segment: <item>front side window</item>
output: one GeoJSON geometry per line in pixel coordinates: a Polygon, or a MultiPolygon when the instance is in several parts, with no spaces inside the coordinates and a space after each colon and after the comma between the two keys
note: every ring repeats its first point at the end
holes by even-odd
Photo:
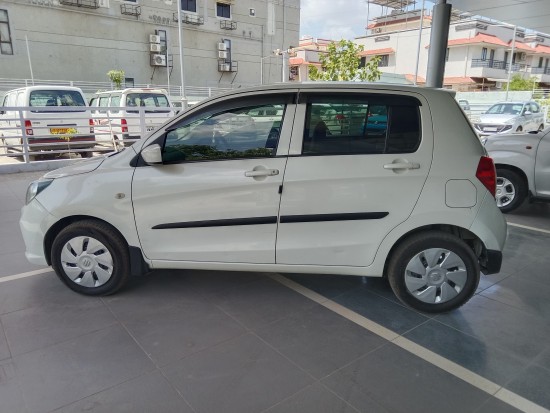
{"type": "Polygon", "coordinates": [[[179,126],[167,133],[163,150],[163,162],[169,163],[187,161],[197,161],[271,157],[275,155],[277,148],[280,130],[284,116],[285,104],[277,104],[273,103],[242,107],[220,111],[207,112],[197,117],[184,120],[179,126]]]}
{"type": "Polygon", "coordinates": [[[181,5],[182,11],[195,12],[197,11],[197,7],[196,0],[181,0],[181,5]]]}
{"type": "Polygon", "coordinates": [[[8,11],[0,8],[0,55],[13,55],[13,47],[11,33],[9,24],[8,11]]]}
{"type": "Polygon", "coordinates": [[[486,113],[489,114],[504,114],[517,115],[522,112],[523,105],[515,103],[499,103],[501,104],[496,104],[489,108],[486,113]]]}
{"type": "Polygon", "coordinates": [[[302,151],[302,155],[340,155],[363,154],[408,153],[415,152],[420,143],[420,122],[418,106],[418,102],[411,99],[395,99],[390,102],[375,98],[320,98],[308,103],[302,151]]]}
{"type": "Polygon", "coordinates": [[[113,113],[117,113],[119,112],[118,108],[120,105],[121,100],[121,96],[119,95],[113,95],[112,97],[111,95],[111,100],[109,106],[111,107],[110,111],[113,113]]]}
{"type": "Polygon", "coordinates": [[[221,3],[216,3],[216,16],[218,17],[227,18],[231,18],[231,7],[229,4],[221,3]]]}

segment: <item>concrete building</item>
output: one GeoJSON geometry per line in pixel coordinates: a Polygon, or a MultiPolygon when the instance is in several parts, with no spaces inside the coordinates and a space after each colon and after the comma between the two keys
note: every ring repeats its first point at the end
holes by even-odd
{"type": "MultiPolygon", "coordinates": [[[[530,33],[519,27],[515,30],[516,36],[513,42],[514,26],[478,18],[460,18],[457,14],[451,23],[446,58],[444,86],[459,90],[485,90],[503,88],[508,78],[509,62],[513,47],[512,66],[512,75],[518,73],[524,77],[535,76],[544,87],[550,86],[550,37],[544,34],[530,33]]],[[[369,31],[368,35],[356,39],[356,43],[364,45],[365,49],[362,55],[367,59],[377,55],[381,57],[380,71],[402,74],[413,80],[416,72],[417,48],[420,31],[420,10],[394,13],[376,18],[368,27],[369,31]]],[[[432,17],[425,13],[419,55],[417,83],[422,84],[426,74],[431,27],[427,27],[432,17]]]]}
{"type": "Polygon", "coordinates": [[[180,59],[178,37],[178,3],[182,6],[181,17],[182,22],[184,82],[186,86],[232,87],[260,83],[260,65],[263,65],[264,83],[281,81],[282,58],[262,59],[276,49],[287,49],[299,42],[300,0],[48,0],[0,0],[0,79],[31,79],[29,55],[35,79],[108,82],[106,74],[110,69],[122,69],[125,73],[127,85],[150,84],[180,86],[180,59]]]}

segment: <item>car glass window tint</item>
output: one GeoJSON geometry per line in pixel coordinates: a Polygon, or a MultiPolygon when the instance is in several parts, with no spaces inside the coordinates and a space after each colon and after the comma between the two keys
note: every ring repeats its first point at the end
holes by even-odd
{"type": "Polygon", "coordinates": [[[121,96],[119,95],[115,95],[111,97],[111,100],[109,106],[111,107],[110,111],[113,113],[117,113],[119,112],[118,107],[120,106],[121,96]]]}
{"type": "Polygon", "coordinates": [[[236,108],[217,112],[208,112],[196,119],[185,122],[167,133],[163,151],[163,162],[218,160],[245,158],[272,157],[276,152],[285,108],[285,104],[268,104],[236,108]]]}
{"type": "Polygon", "coordinates": [[[419,112],[418,107],[409,105],[392,105],[390,108],[391,119],[385,153],[412,153],[416,151],[419,146],[421,137],[419,112]]]}

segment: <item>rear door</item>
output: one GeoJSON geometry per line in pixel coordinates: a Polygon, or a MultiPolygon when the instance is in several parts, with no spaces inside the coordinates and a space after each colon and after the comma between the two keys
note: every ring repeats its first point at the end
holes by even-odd
{"type": "Polygon", "coordinates": [[[373,262],[377,248],[386,234],[410,215],[419,196],[431,165],[433,144],[427,104],[420,96],[399,94],[336,93],[320,91],[301,93],[283,186],[277,242],[276,261],[283,264],[366,266],[373,262]]]}

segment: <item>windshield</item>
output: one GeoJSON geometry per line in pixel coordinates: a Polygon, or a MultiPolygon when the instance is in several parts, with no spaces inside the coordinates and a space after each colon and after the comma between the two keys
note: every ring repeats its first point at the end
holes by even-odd
{"type": "MultiPolygon", "coordinates": [[[[156,109],[146,109],[146,112],[170,112],[169,106],[170,107],[167,96],[163,94],[155,93],[129,93],[126,98],[126,103],[125,101],[127,107],[135,107],[158,108],[156,109]],[[162,108],[169,108],[167,109],[160,109],[162,108]]],[[[139,111],[127,110],[127,112],[136,113],[139,111]]]]}
{"type": "Polygon", "coordinates": [[[29,106],[40,107],[75,107],[86,106],[83,96],[78,91],[64,90],[38,90],[30,92],[29,102],[29,106]]]}
{"type": "Polygon", "coordinates": [[[524,104],[518,103],[499,103],[501,104],[496,104],[487,110],[486,114],[505,114],[516,115],[521,113],[524,104]]]}

